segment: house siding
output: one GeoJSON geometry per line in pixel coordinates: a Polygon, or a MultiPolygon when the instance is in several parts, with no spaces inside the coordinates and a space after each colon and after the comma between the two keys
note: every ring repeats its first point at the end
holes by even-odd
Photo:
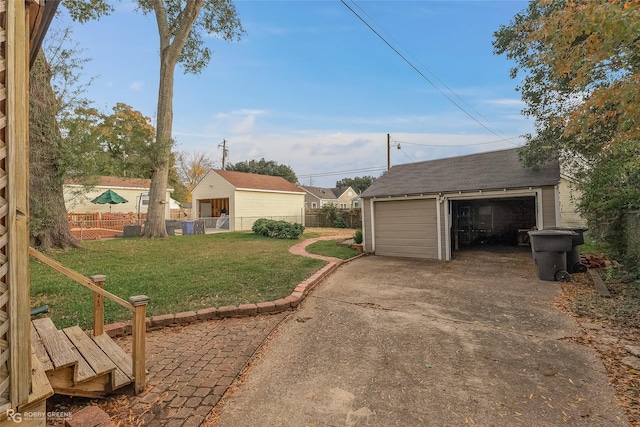
{"type": "Polygon", "coordinates": [[[193,203],[192,210],[192,217],[196,219],[201,217],[200,207],[198,201],[198,200],[202,200],[222,198],[229,198],[229,203],[230,209],[233,209],[234,197],[234,187],[227,181],[215,173],[208,173],[194,189],[192,192],[192,199],[193,203]]]}
{"type": "Polygon", "coordinates": [[[580,199],[581,195],[580,191],[575,188],[571,182],[571,181],[563,177],[560,181],[559,188],[559,195],[561,226],[566,227],[583,227],[587,225],[587,222],[577,210],[577,205],[580,199]]]}
{"type": "Polygon", "coordinates": [[[542,228],[548,228],[557,226],[556,219],[555,187],[551,186],[542,187],[542,205],[543,223],[542,228]]]}
{"type": "Polygon", "coordinates": [[[372,222],[371,207],[371,199],[363,199],[362,205],[363,213],[362,217],[363,243],[363,251],[367,253],[373,252],[372,238],[371,236],[373,235],[371,226],[372,222]]]}
{"type": "MultiPolygon", "coordinates": [[[[127,213],[138,214],[138,203],[142,193],[148,193],[149,188],[99,187],[90,187],[86,190],[81,186],[64,185],[63,192],[66,210],[70,213],[93,213],[97,212],[102,213],[127,213]],[[108,189],[110,189],[128,201],[125,203],[112,205],[106,204],[95,204],[90,202],[108,189]]],[[[139,213],[147,213],[148,206],[140,203],[139,209],[139,213]]],[[[170,192],[167,190],[165,199],[168,203],[170,199],[170,192]]],[[[169,218],[169,203],[167,205],[165,217],[169,218]]]]}
{"type": "Polygon", "coordinates": [[[446,243],[447,229],[447,221],[445,221],[446,209],[447,202],[443,201],[438,203],[438,208],[440,211],[440,250],[439,259],[446,259],[446,253],[447,247],[446,243]]]}
{"type": "Polygon", "coordinates": [[[437,207],[435,199],[418,199],[416,200],[382,201],[374,203],[375,227],[374,233],[375,239],[375,252],[377,255],[438,259],[437,207]]]}
{"type": "Polygon", "coordinates": [[[263,218],[267,218],[292,222],[304,223],[304,194],[292,194],[243,190],[239,190],[235,192],[235,202],[231,210],[230,214],[235,220],[235,230],[239,231],[250,230],[256,219],[263,218]],[[255,208],[260,205],[260,209],[255,208]]]}
{"type": "Polygon", "coordinates": [[[357,193],[350,187],[337,199],[338,201],[338,207],[342,204],[346,205],[347,208],[351,208],[351,204],[352,199],[356,197],[357,193]]]}

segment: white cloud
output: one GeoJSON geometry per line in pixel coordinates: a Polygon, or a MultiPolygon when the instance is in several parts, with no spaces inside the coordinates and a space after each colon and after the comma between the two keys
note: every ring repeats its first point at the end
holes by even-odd
{"type": "Polygon", "coordinates": [[[130,84],[129,88],[134,91],[139,92],[143,90],[144,83],[140,81],[135,81],[130,84]]]}
{"type": "Polygon", "coordinates": [[[521,108],[525,106],[525,103],[521,99],[509,98],[500,98],[498,99],[488,99],[481,101],[485,104],[496,106],[517,107],[521,108]]]}

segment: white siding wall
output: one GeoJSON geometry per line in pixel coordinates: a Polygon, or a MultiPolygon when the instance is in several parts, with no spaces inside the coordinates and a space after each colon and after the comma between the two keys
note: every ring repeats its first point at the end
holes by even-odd
{"type": "Polygon", "coordinates": [[[235,194],[235,203],[230,209],[230,216],[235,219],[235,230],[250,230],[255,220],[263,217],[267,218],[282,219],[299,223],[303,223],[304,219],[304,204],[305,198],[304,194],[271,192],[244,190],[237,190],[235,194]]]}
{"type": "Polygon", "coordinates": [[[232,212],[234,211],[234,187],[227,181],[211,170],[192,191],[192,218],[196,219],[200,217],[198,200],[222,198],[229,198],[229,205],[232,212]]]}
{"type": "MultiPolygon", "coordinates": [[[[64,186],[63,189],[66,211],[72,213],[92,213],[96,212],[105,213],[138,213],[138,203],[142,193],[148,193],[149,189],[143,188],[127,188],[111,187],[107,188],[97,187],[87,190],[79,186],[64,186]],[[110,189],[128,201],[127,203],[110,205],[98,204],[91,203],[91,201],[108,189],[110,189]]],[[[140,204],[140,213],[147,213],[147,205],[140,204]]],[[[170,197],[170,192],[167,191],[165,200],[168,202],[170,197]]],[[[167,203],[167,211],[165,216],[169,219],[169,204],[167,203]]]]}
{"type": "Polygon", "coordinates": [[[567,178],[561,178],[559,186],[559,196],[560,208],[561,226],[566,227],[579,227],[586,226],[587,222],[576,209],[577,204],[581,196],[580,192],[572,186],[572,184],[567,178]]]}

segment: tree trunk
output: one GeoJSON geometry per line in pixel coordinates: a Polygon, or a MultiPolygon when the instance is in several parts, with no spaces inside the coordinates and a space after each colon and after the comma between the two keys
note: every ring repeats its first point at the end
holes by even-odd
{"type": "Polygon", "coordinates": [[[68,217],[64,201],[63,189],[64,175],[59,169],[61,154],[61,138],[56,116],[58,110],[56,98],[51,86],[51,77],[48,65],[43,54],[39,54],[30,73],[30,123],[29,130],[30,148],[29,152],[30,172],[29,185],[30,195],[29,199],[30,207],[30,245],[44,249],[54,247],[61,248],[76,247],[80,244],[72,235],[70,231],[68,217]]]}
{"type": "Polygon", "coordinates": [[[144,237],[167,237],[165,222],[166,200],[166,194],[168,183],[168,175],[172,144],[173,97],[174,83],[174,73],[176,62],[169,57],[165,52],[161,52],[159,93],[157,114],[156,137],[156,149],[154,155],[154,163],[149,194],[149,203],[144,233],[144,237]]]}

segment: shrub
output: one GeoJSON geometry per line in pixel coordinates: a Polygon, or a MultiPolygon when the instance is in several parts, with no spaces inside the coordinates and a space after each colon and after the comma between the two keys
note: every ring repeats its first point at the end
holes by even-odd
{"type": "Polygon", "coordinates": [[[346,223],[343,217],[342,216],[338,216],[333,222],[332,226],[335,228],[346,228],[346,223]]]}
{"type": "Polygon", "coordinates": [[[295,223],[291,223],[284,221],[271,220],[262,218],[255,221],[252,227],[252,231],[256,234],[274,238],[287,239],[297,239],[304,233],[304,228],[301,224],[295,223]]]}
{"type": "Polygon", "coordinates": [[[356,244],[362,244],[363,238],[363,234],[361,229],[357,229],[355,232],[353,239],[356,244]]]}

